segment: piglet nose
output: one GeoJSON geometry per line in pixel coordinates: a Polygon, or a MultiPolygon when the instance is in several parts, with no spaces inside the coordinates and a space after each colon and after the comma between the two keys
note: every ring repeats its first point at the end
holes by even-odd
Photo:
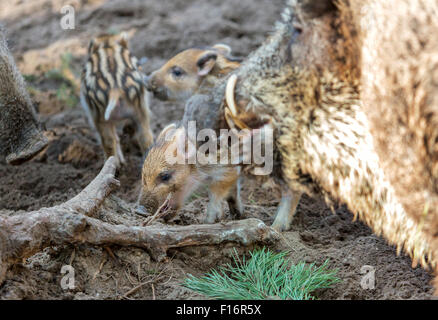
{"type": "Polygon", "coordinates": [[[154,197],[147,193],[141,195],[136,207],[135,211],[141,215],[144,214],[148,216],[154,213],[155,213],[158,208],[158,200],[154,197]]]}

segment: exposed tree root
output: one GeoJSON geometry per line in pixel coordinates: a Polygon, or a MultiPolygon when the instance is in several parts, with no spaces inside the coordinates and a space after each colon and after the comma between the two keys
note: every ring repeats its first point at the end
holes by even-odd
{"type": "Polygon", "coordinates": [[[40,251],[49,246],[82,243],[101,246],[110,245],[134,246],[146,249],[156,261],[166,260],[166,251],[170,248],[201,245],[212,245],[230,242],[245,245],[256,243],[271,243],[278,239],[277,233],[258,219],[250,219],[205,225],[175,226],[149,226],[141,227],[137,226],[115,225],[107,223],[93,217],[105,199],[120,183],[114,178],[115,169],[115,158],[111,157],[106,162],[98,176],[82,191],[72,199],[60,205],[53,207],[6,217],[0,217],[0,283],[3,282],[7,269],[13,264],[22,262],[26,258],[40,251]]]}

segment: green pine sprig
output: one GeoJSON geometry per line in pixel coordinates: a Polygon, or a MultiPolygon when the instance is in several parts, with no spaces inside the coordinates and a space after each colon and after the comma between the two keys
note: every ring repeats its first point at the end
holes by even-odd
{"type": "Polygon", "coordinates": [[[233,264],[228,264],[210,272],[203,276],[198,278],[192,275],[185,279],[184,286],[194,291],[215,299],[246,300],[271,299],[282,299],[303,300],[316,299],[310,294],[318,289],[330,287],[340,281],[336,276],[337,270],[328,270],[328,259],[321,266],[317,267],[313,264],[300,263],[296,265],[291,265],[286,257],[287,252],[274,253],[268,249],[263,249],[250,252],[250,258],[246,260],[245,258],[239,259],[236,250],[233,255],[233,264]]]}

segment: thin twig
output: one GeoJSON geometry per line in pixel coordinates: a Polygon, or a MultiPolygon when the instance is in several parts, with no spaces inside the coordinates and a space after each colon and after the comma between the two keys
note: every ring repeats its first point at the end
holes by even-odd
{"type": "Polygon", "coordinates": [[[74,247],[72,253],[70,257],[69,264],[71,266],[75,258],[75,253],[76,249],[75,251],[76,247],[75,249],[74,247]]]}
{"type": "Polygon", "coordinates": [[[105,246],[104,248],[106,252],[111,258],[113,262],[114,262],[116,266],[120,266],[121,264],[119,260],[115,254],[114,254],[112,250],[109,246],[105,246]]]}
{"type": "Polygon", "coordinates": [[[161,285],[165,285],[170,282],[173,277],[173,275],[171,275],[168,280],[164,283],[161,285]]]}
{"type": "Polygon", "coordinates": [[[156,300],[155,293],[154,284],[153,283],[151,284],[152,292],[153,300],[156,300]]]}
{"type": "Polygon", "coordinates": [[[124,271],[126,276],[128,280],[131,284],[132,285],[134,285],[135,282],[134,282],[129,274],[125,269],[124,271]]]}
{"type": "Polygon", "coordinates": [[[143,286],[152,282],[153,283],[165,277],[161,275],[168,269],[168,265],[167,265],[156,275],[151,279],[147,281],[141,283],[131,289],[123,295],[124,298],[129,299],[130,299],[129,296],[139,290],[143,286]]]}
{"type": "Polygon", "coordinates": [[[143,282],[139,284],[133,288],[131,289],[123,295],[124,298],[129,299],[130,299],[129,296],[130,295],[134,293],[144,286],[144,285],[155,282],[165,277],[163,276],[159,277],[155,277],[147,281],[143,282]]]}
{"type": "Polygon", "coordinates": [[[94,275],[93,274],[92,280],[94,280],[101,271],[103,268],[103,267],[107,260],[107,256],[105,254],[104,257],[103,257],[98,269],[94,275]]]}
{"type": "Polygon", "coordinates": [[[118,284],[118,280],[114,277],[115,276],[111,274],[110,277],[114,280],[115,284],[115,288],[116,286],[115,291],[117,296],[119,296],[118,284]]]}

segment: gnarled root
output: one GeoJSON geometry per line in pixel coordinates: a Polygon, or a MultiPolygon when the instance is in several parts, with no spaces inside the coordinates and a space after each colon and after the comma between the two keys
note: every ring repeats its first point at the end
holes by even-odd
{"type": "Polygon", "coordinates": [[[82,191],[72,199],[58,206],[6,217],[0,217],[0,285],[3,281],[7,270],[11,265],[17,263],[49,246],[73,243],[86,243],[92,245],[109,245],[134,246],[146,249],[155,260],[165,260],[167,249],[180,247],[202,245],[212,245],[230,242],[245,245],[249,245],[253,243],[270,243],[278,239],[277,233],[258,219],[251,219],[206,225],[174,226],[148,226],[144,227],[109,224],[93,217],[105,199],[120,183],[113,177],[116,169],[115,158],[111,157],[106,162],[98,176],[82,191]]]}

